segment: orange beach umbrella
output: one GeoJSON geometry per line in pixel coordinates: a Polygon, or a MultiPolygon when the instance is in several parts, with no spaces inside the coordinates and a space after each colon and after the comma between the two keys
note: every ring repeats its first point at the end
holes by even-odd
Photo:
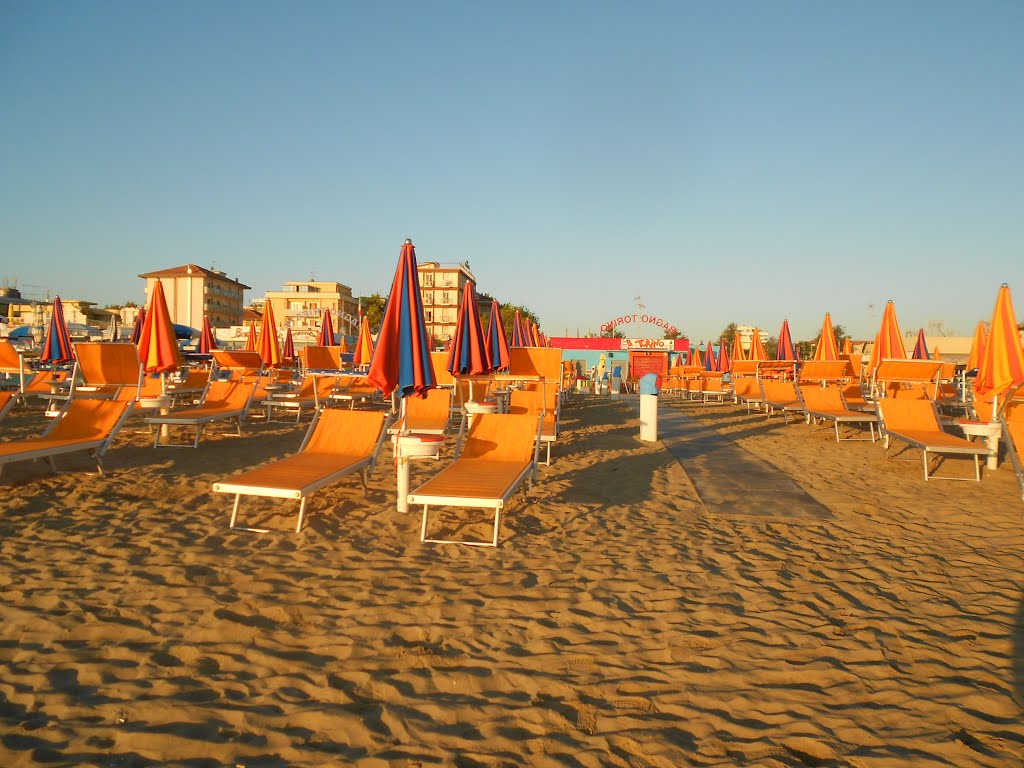
{"type": "Polygon", "coordinates": [[[841,353],[845,355],[849,355],[853,354],[853,346],[851,338],[848,336],[844,338],[843,345],[841,353]]]}
{"type": "Polygon", "coordinates": [[[738,333],[734,334],[731,355],[731,361],[741,360],[741,361],[746,359],[742,343],[741,337],[738,333]]]}
{"type": "Polygon", "coordinates": [[[1004,283],[999,290],[989,331],[988,342],[983,356],[980,361],[975,386],[975,393],[998,397],[1004,394],[1011,388],[1024,383],[1024,350],[1022,346],[1008,286],[1004,283]]]}
{"type": "Polygon", "coordinates": [[[244,349],[244,351],[250,352],[257,351],[257,332],[255,322],[250,323],[249,331],[244,349]]]}
{"type": "Polygon", "coordinates": [[[901,331],[899,327],[893,302],[891,300],[887,302],[883,315],[881,327],[870,357],[868,370],[872,373],[882,359],[906,359],[906,352],[901,331]]]}
{"type": "Polygon", "coordinates": [[[355,366],[369,365],[373,354],[373,343],[369,325],[368,318],[364,315],[361,320],[359,333],[353,355],[353,362],[355,366]]]}
{"type": "Polygon", "coordinates": [[[833,324],[830,315],[827,311],[824,317],[823,323],[818,342],[813,359],[816,361],[835,361],[839,360],[839,352],[836,344],[833,324]]]}
{"type": "Polygon", "coordinates": [[[976,327],[974,338],[965,370],[976,370],[979,366],[981,359],[984,357],[987,344],[987,336],[984,321],[979,321],[976,327]]]}
{"type": "Polygon", "coordinates": [[[175,370],[181,366],[182,362],[181,354],[168,309],[162,284],[158,279],[155,283],[140,335],[138,347],[139,357],[146,373],[164,373],[175,370]]]}
{"type": "Polygon", "coordinates": [[[753,334],[751,342],[750,352],[748,360],[764,361],[768,360],[760,335],[760,331],[756,326],[753,330],[753,334]]]}
{"type": "Polygon", "coordinates": [[[257,349],[266,368],[281,367],[282,357],[272,305],[269,301],[265,303],[257,349]]]}

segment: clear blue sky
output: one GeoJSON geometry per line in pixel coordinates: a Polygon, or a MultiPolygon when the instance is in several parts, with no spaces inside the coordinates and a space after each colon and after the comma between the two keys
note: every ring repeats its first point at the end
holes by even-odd
{"type": "MultiPolygon", "coordinates": [[[[388,290],[402,240],[413,237],[420,260],[469,261],[483,290],[537,311],[548,334],[589,330],[634,308],[634,297],[697,340],[715,335],[730,321],[759,325],[773,335],[787,317],[798,339],[816,336],[825,310],[859,338],[875,334],[885,300],[894,299],[904,332],[938,319],[965,336],[991,314],[998,286],[1007,281],[1024,310],[1024,2],[519,2],[0,2],[0,7],[0,276],[17,279],[23,292],[113,303],[144,297],[138,273],[192,262],[224,270],[254,288],[247,299],[309,276],[347,283],[359,294],[388,290]]],[[[655,328],[636,326],[627,335],[655,335],[655,328]]]]}

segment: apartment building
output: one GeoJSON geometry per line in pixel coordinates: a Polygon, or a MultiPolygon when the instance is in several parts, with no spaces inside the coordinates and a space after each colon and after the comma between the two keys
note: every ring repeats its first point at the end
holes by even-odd
{"type": "Polygon", "coordinates": [[[291,281],[285,283],[281,291],[267,291],[265,300],[271,304],[277,323],[282,327],[291,327],[295,341],[309,341],[308,336],[316,337],[324,309],[331,310],[335,333],[352,334],[358,333],[358,303],[349,286],[334,281],[291,281]]]}
{"type": "Polygon", "coordinates": [[[446,342],[453,336],[464,287],[467,282],[476,282],[467,261],[454,265],[428,261],[418,264],[419,281],[426,329],[437,341],[446,342]]]}
{"type": "Polygon", "coordinates": [[[211,326],[222,328],[242,324],[244,303],[243,292],[251,288],[221,271],[204,268],[194,264],[141,274],[138,276],[146,280],[145,293],[147,307],[153,287],[158,280],[162,283],[172,322],[198,329],[202,327],[204,315],[209,318],[211,326]]]}

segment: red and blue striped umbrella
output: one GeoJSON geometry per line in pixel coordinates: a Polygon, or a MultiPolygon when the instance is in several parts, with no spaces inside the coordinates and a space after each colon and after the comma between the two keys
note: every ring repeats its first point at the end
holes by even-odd
{"type": "Polygon", "coordinates": [[[40,359],[44,363],[59,363],[68,362],[74,359],[74,352],[64,314],[61,300],[58,295],[54,300],[50,319],[40,359]]]}
{"type": "Polygon", "coordinates": [[[418,267],[413,243],[407,239],[402,248],[392,285],[382,318],[377,341],[366,377],[387,396],[399,388],[402,397],[420,395],[437,386],[430,357],[430,337],[426,330],[418,277],[418,267]]]}
{"type": "Polygon", "coordinates": [[[211,353],[211,351],[217,349],[217,343],[210,324],[208,317],[204,315],[203,324],[198,345],[198,353],[206,355],[211,353]]]}
{"type": "Polygon", "coordinates": [[[709,341],[705,346],[704,361],[704,369],[709,372],[716,371],[718,365],[717,360],[712,342],[709,341]]]}
{"type": "Polygon", "coordinates": [[[776,360],[783,361],[795,361],[799,360],[797,351],[792,340],[788,318],[783,323],[779,336],[776,356],[776,360]]]}
{"type": "Polygon", "coordinates": [[[323,314],[322,320],[317,340],[317,346],[335,346],[333,324],[331,314],[329,309],[325,308],[323,314]]]}
{"type": "Polygon", "coordinates": [[[475,286],[472,282],[466,282],[453,337],[453,344],[449,357],[447,369],[454,375],[480,375],[488,372],[487,346],[480,318],[476,299],[475,286]]]}
{"type": "Polygon", "coordinates": [[[141,339],[142,329],[145,321],[146,311],[144,307],[139,309],[133,326],[131,340],[133,344],[138,345],[141,339]]]}
{"type": "Polygon", "coordinates": [[[499,303],[495,298],[492,302],[487,331],[488,353],[491,371],[509,368],[509,350],[502,325],[499,303]]]}
{"type": "Polygon", "coordinates": [[[510,347],[524,347],[529,346],[526,330],[519,310],[515,310],[514,317],[510,347]]]}
{"type": "Polygon", "coordinates": [[[925,337],[923,327],[919,332],[915,346],[912,355],[912,359],[919,360],[929,360],[930,356],[925,337]]]}
{"type": "Polygon", "coordinates": [[[539,330],[539,325],[535,322],[529,324],[529,332],[528,337],[530,341],[530,346],[540,347],[541,345],[539,330]]]}

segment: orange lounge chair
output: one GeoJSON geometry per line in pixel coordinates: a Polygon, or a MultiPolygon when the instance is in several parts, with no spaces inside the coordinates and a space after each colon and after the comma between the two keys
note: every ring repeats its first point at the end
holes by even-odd
{"type": "Polygon", "coordinates": [[[52,470],[57,472],[54,456],[82,451],[91,452],[99,473],[103,475],[102,458],[130,412],[130,402],[100,399],[79,399],[69,401],[54,420],[40,436],[0,444],[0,472],[5,464],[34,459],[47,458],[52,470]]]}
{"type": "Polygon", "coordinates": [[[724,373],[713,371],[702,371],[698,377],[700,384],[700,391],[702,402],[707,403],[713,399],[720,403],[724,403],[726,392],[724,384],[724,373]]]}
{"type": "Polygon", "coordinates": [[[332,394],[331,399],[348,405],[349,409],[354,409],[357,402],[361,405],[379,398],[381,392],[364,376],[350,376],[340,376],[337,390],[332,394]]]}
{"type": "Polygon", "coordinates": [[[762,400],[766,406],[767,413],[769,417],[777,410],[782,412],[784,416],[784,421],[787,425],[790,412],[804,414],[804,406],[796,390],[796,383],[792,380],[770,379],[761,379],[762,400]]]}
{"type": "Polygon", "coordinates": [[[7,416],[17,402],[19,393],[18,391],[2,391],[0,394],[0,421],[7,416]]]}
{"type": "MultiPolygon", "coordinates": [[[[77,369],[77,377],[81,379],[81,383],[73,382],[70,394],[72,399],[78,396],[103,397],[116,397],[122,389],[131,388],[136,399],[143,384],[143,369],[138,356],[138,350],[134,344],[91,342],[81,342],[74,345],[77,369]]],[[[120,399],[135,399],[123,397],[120,399]]]]}
{"type": "MultiPolygon", "coordinates": [[[[255,384],[242,381],[222,381],[211,381],[200,406],[173,411],[168,414],[148,417],[146,422],[152,425],[169,425],[192,426],[196,427],[196,435],[192,447],[198,447],[204,426],[219,421],[232,420],[236,421],[238,434],[241,435],[242,422],[251,404],[255,389],[255,384]]],[[[156,429],[155,447],[161,446],[161,429],[156,429]]],[[[163,442],[163,446],[178,447],[188,447],[185,443],[175,444],[163,442]]]]}
{"type": "MultiPolygon", "coordinates": [[[[842,392],[836,384],[830,384],[825,386],[815,383],[800,383],[799,393],[803,402],[810,426],[819,419],[833,422],[837,442],[841,441],[840,424],[849,425],[868,424],[871,442],[876,441],[875,426],[878,420],[877,414],[849,409],[843,399],[842,392]]],[[[848,437],[847,440],[868,439],[848,437]]]]}
{"type": "Polygon", "coordinates": [[[941,428],[935,404],[928,399],[882,398],[877,401],[878,414],[882,430],[886,437],[886,454],[892,439],[900,440],[908,445],[922,450],[925,480],[932,478],[964,480],[970,478],[950,477],[940,477],[929,471],[928,454],[972,456],[975,464],[975,480],[980,482],[980,469],[979,456],[989,456],[993,452],[986,447],[948,433],[941,428]]]}
{"type": "Polygon", "coordinates": [[[410,395],[404,399],[405,414],[390,430],[395,433],[403,433],[442,435],[447,431],[451,422],[452,390],[435,388],[426,391],[423,396],[410,395]]]}
{"type": "Polygon", "coordinates": [[[409,495],[409,504],[423,504],[421,541],[436,543],[460,543],[477,546],[498,546],[501,513],[509,499],[524,482],[528,484],[534,471],[539,447],[539,419],[532,414],[478,414],[474,418],[462,451],[452,463],[409,495]],[[475,541],[429,538],[427,534],[430,505],[456,507],[494,509],[493,534],[490,541],[475,541]]]}
{"type": "Polygon", "coordinates": [[[758,376],[758,367],[759,361],[741,360],[733,360],[730,374],[733,390],[733,399],[736,404],[743,403],[746,407],[748,415],[752,405],[756,410],[760,410],[763,403],[763,397],[758,376]]]}
{"type": "Polygon", "coordinates": [[[871,390],[875,398],[888,397],[935,400],[939,392],[941,371],[943,365],[941,361],[906,359],[886,359],[880,361],[872,373],[871,390]]]}
{"type": "Polygon", "coordinates": [[[551,456],[551,445],[558,439],[558,430],[556,413],[545,400],[545,393],[538,389],[533,389],[528,386],[522,390],[513,391],[510,396],[509,407],[509,414],[527,414],[535,421],[540,420],[539,442],[546,446],[545,466],[550,466],[551,456]]]}
{"type": "MultiPolygon", "coordinates": [[[[317,412],[297,453],[293,455],[213,484],[212,491],[236,494],[228,527],[236,528],[241,495],[294,499],[300,502],[296,532],[301,531],[305,516],[307,498],[314,492],[355,472],[360,472],[365,491],[368,474],[374,469],[383,439],[386,414],[381,411],[356,411],[323,409],[317,412]]],[[[244,528],[251,531],[263,533],[268,529],[244,528]]]]}
{"type": "Polygon", "coordinates": [[[260,375],[264,369],[263,361],[260,352],[239,350],[211,350],[213,373],[210,378],[218,378],[220,370],[228,372],[230,378],[260,375]]]}
{"type": "Polygon", "coordinates": [[[339,374],[343,370],[343,366],[340,355],[340,346],[320,346],[310,345],[300,349],[299,353],[300,365],[303,372],[315,372],[327,374],[339,374]]]}
{"type": "Polygon", "coordinates": [[[19,392],[23,389],[27,376],[27,372],[23,357],[7,339],[0,339],[0,374],[4,375],[5,380],[15,381],[19,392]]]}
{"type": "Polygon", "coordinates": [[[272,392],[263,403],[267,421],[271,421],[273,409],[295,410],[295,423],[299,422],[303,409],[319,409],[321,403],[327,403],[337,385],[338,379],[336,375],[321,375],[310,373],[303,377],[297,390],[293,392],[272,392]]]}

